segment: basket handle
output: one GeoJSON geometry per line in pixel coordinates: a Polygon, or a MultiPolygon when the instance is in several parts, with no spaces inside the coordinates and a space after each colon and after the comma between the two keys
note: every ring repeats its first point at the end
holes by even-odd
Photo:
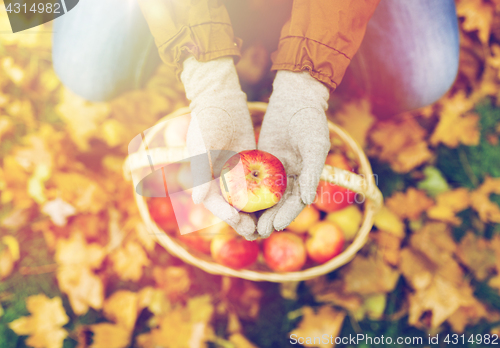
{"type": "Polygon", "coordinates": [[[348,189],[352,191],[363,195],[374,203],[374,209],[379,210],[383,203],[383,196],[381,192],[377,187],[373,178],[367,178],[363,175],[358,174],[339,168],[330,166],[331,165],[325,165],[319,179],[348,189]]]}

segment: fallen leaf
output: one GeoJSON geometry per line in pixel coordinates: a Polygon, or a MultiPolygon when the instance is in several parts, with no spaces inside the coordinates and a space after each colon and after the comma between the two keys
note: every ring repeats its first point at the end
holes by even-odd
{"type": "Polygon", "coordinates": [[[150,261],[147,256],[143,248],[135,242],[129,241],[126,245],[111,254],[110,258],[113,263],[113,268],[116,273],[121,279],[125,280],[138,281],[142,277],[143,271],[143,267],[150,265],[150,261]]]}
{"type": "Polygon", "coordinates": [[[360,295],[352,293],[347,293],[344,289],[344,284],[343,280],[339,279],[327,282],[326,277],[322,276],[305,281],[307,285],[316,302],[321,303],[326,303],[344,308],[345,309],[350,312],[355,312],[361,308],[363,301],[360,295]]]}
{"type": "Polygon", "coordinates": [[[92,103],[75,94],[65,87],[61,94],[61,101],[57,107],[58,114],[67,125],[68,130],[74,143],[83,151],[89,150],[89,139],[100,134],[99,126],[110,113],[111,109],[108,103],[92,103]]]}
{"type": "Polygon", "coordinates": [[[137,344],[142,347],[166,346],[172,348],[198,347],[202,348],[206,347],[205,342],[207,338],[212,336],[213,332],[208,323],[212,316],[213,308],[210,297],[206,295],[198,297],[191,298],[186,307],[182,307],[178,306],[174,309],[170,311],[164,316],[158,319],[158,326],[154,328],[148,333],[137,336],[137,344]]]}
{"type": "Polygon", "coordinates": [[[430,196],[434,198],[439,194],[443,193],[450,190],[450,188],[445,178],[439,169],[435,167],[431,166],[424,167],[423,173],[425,176],[424,180],[419,181],[416,188],[423,190],[430,196]]]}
{"type": "Polygon", "coordinates": [[[66,314],[62,305],[62,301],[60,297],[49,298],[43,294],[27,297],[26,306],[31,315],[30,316],[22,317],[9,323],[9,327],[18,335],[29,335],[26,341],[27,345],[37,348],[62,348],[64,339],[67,337],[67,331],[61,328],[70,321],[66,314]]]}
{"type": "Polygon", "coordinates": [[[461,262],[467,266],[471,270],[472,270],[477,280],[482,281],[486,279],[492,272],[495,268],[496,258],[495,252],[491,247],[489,242],[484,238],[477,237],[473,232],[468,232],[462,239],[458,247],[456,254],[461,262]]]}
{"type": "Polygon", "coordinates": [[[426,130],[419,125],[413,118],[404,118],[402,121],[396,122],[391,121],[377,122],[370,132],[369,137],[372,145],[368,150],[368,154],[375,156],[386,162],[390,163],[392,169],[397,172],[405,173],[426,162],[433,156],[427,145],[425,138],[427,134],[426,130]]]}
{"type": "Polygon", "coordinates": [[[297,339],[298,343],[306,347],[311,347],[330,348],[335,346],[335,339],[340,332],[346,314],[345,311],[340,311],[336,310],[330,306],[324,305],[318,309],[316,313],[312,308],[306,306],[302,308],[303,317],[297,328],[290,332],[290,339],[297,339]],[[322,339],[325,334],[329,338],[327,343],[322,339]]]}
{"type": "Polygon", "coordinates": [[[399,278],[399,272],[393,269],[380,257],[366,257],[359,255],[353,259],[342,271],[343,278],[345,283],[345,291],[349,293],[354,293],[362,295],[368,295],[382,293],[386,293],[392,291],[395,287],[399,278]]]}
{"type": "Polygon", "coordinates": [[[500,207],[489,199],[490,194],[500,194],[500,178],[496,178],[486,177],[482,185],[475,190],[471,194],[471,204],[472,208],[478,212],[480,219],[484,222],[500,223],[500,207]]]}
{"type": "Polygon", "coordinates": [[[156,285],[166,293],[168,297],[174,299],[181,295],[185,294],[189,290],[191,285],[191,281],[188,270],[184,267],[178,266],[170,266],[165,268],[155,267],[153,270],[153,278],[155,279],[156,285]]]}
{"type": "Polygon", "coordinates": [[[463,91],[460,91],[450,98],[444,97],[441,102],[442,106],[442,110],[439,114],[439,122],[430,139],[430,143],[435,146],[442,143],[449,147],[454,148],[460,144],[469,145],[479,145],[480,133],[478,127],[479,116],[473,113],[468,113],[474,105],[474,101],[467,97],[463,91]]]}
{"type": "Polygon", "coordinates": [[[420,218],[421,214],[434,204],[433,200],[426,195],[424,191],[410,187],[405,193],[397,192],[390,197],[386,199],[385,205],[393,212],[402,219],[417,220],[420,218]]]}
{"type": "Polygon", "coordinates": [[[90,346],[90,348],[121,348],[128,347],[130,343],[131,336],[130,331],[123,327],[122,326],[109,323],[100,323],[89,326],[93,334],[92,340],[93,342],[90,346]]]}
{"type": "Polygon", "coordinates": [[[457,213],[469,207],[470,203],[470,198],[469,191],[465,188],[458,188],[454,190],[438,194],[436,198],[436,205],[431,207],[427,211],[427,216],[432,219],[438,220],[451,223],[457,225],[461,225],[461,219],[455,216],[457,213]]]}
{"type": "Polygon", "coordinates": [[[65,202],[65,201],[58,197],[56,199],[46,202],[42,207],[42,212],[50,217],[53,223],[57,226],[65,226],[67,222],[68,217],[76,214],[76,209],[72,205],[65,202]]]}
{"type": "Polygon", "coordinates": [[[462,24],[462,28],[466,31],[477,31],[480,41],[484,44],[488,43],[490,35],[490,30],[493,19],[494,12],[495,10],[492,4],[481,0],[462,0],[457,2],[457,15],[464,18],[464,22],[462,24]]]}
{"type": "Polygon", "coordinates": [[[79,315],[86,313],[89,307],[96,309],[102,308],[104,297],[104,287],[102,283],[102,279],[92,271],[96,269],[101,265],[106,254],[101,246],[95,243],[87,244],[81,233],[74,233],[69,240],[58,240],[56,247],[55,259],[59,266],[57,272],[57,278],[61,291],[67,294],[74,312],[79,315]]]}
{"type": "Polygon", "coordinates": [[[140,311],[138,294],[127,290],[119,290],[114,293],[108,298],[105,301],[103,307],[103,311],[106,318],[114,322],[125,329],[130,333],[131,333],[135,325],[139,309],[140,311]]]}
{"type": "Polygon", "coordinates": [[[353,137],[355,141],[359,144],[361,148],[365,147],[368,132],[374,123],[375,119],[371,112],[371,106],[369,101],[365,99],[359,100],[343,104],[342,109],[336,112],[333,117],[334,121],[347,131],[347,133],[353,137]]]}

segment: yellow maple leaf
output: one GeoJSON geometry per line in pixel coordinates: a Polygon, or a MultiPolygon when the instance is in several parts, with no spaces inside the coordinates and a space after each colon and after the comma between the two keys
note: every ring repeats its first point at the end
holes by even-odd
{"type": "Polygon", "coordinates": [[[98,268],[106,255],[103,248],[97,244],[87,244],[81,233],[74,233],[69,240],[61,239],[57,241],[55,259],[58,264],[57,277],[61,291],[67,294],[72,307],[75,313],[80,315],[86,313],[89,307],[99,309],[102,307],[104,295],[104,288],[101,278],[92,271],[98,268]]]}
{"type": "Polygon", "coordinates": [[[486,177],[484,181],[481,186],[471,193],[471,204],[472,208],[478,212],[480,219],[484,222],[500,223],[500,207],[489,199],[490,194],[500,194],[500,178],[496,178],[486,177]]]}
{"type": "Polygon", "coordinates": [[[178,306],[155,320],[159,324],[148,333],[137,336],[137,344],[142,347],[165,346],[173,348],[184,348],[189,346],[196,347],[206,347],[205,342],[213,333],[208,323],[212,316],[213,312],[213,305],[209,296],[207,295],[189,299],[187,306],[184,307],[178,306]]]}
{"type": "Polygon", "coordinates": [[[344,289],[348,293],[354,293],[362,295],[367,295],[390,292],[394,289],[399,278],[399,272],[384,262],[383,258],[379,257],[366,257],[359,255],[342,270],[342,273],[345,285],[344,289]]]}
{"type": "Polygon", "coordinates": [[[406,117],[402,120],[397,122],[393,121],[377,122],[370,132],[369,136],[372,146],[369,148],[368,153],[390,163],[393,170],[399,172],[407,172],[416,167],[428,161],[433,156],[427,145],[425,138],[427,134],[426,130],[419,125],[413,118],[406,117]]]}
{"type": "Polygon", "coordinates": [[[343,128],[351,135],[362,148],[364,148],[366,144],[367,133],[375,122],[375,118],[371,113],[371,106],[368,100],[362,99],[364,100],[357,100],[349,103],[345,103],[342,107],[343,108],[334,114],[333,120],[343,128]]]}
{"type": "MultiPolygon", "coordinates": [[[[471,286],[465,279],[461,266],[456,262],[454,255],[457,249],[448,226],[443,223],[428,223],[421,229],[413,233],[410,238],[409,245],[401,251],[401,259],[399,268],[414,292],[409,297],[409,324],[423,328],[437,328],[445,321],[450,319],[454,313],[460,312],[462,322],[474,321],[477,313],[481,311],[481,304],[474,298],[471,286]],[[427,312],[431,312],[430,318],[422,315],[427,312]],[[463,316],[470,312],[470,317],[463,316]]],[[[458,318],[452,325],[456,328],[461,328],[458,318]]]]}
{"type": "Polygon", "coordinates": [[[32,316],[22,317],[9,323],[9,327],[18,335],[29,335],[26,344],[32,347],[39,348],[61,348],[68,333],[61,327],[68,323],[69,319],[64,310],[61,298],[57,297],[50,299],[43,294],[27,297],[26,304],[27,308],[32,316]]]}
{"type": "Polygon", "coordinates": [[[302,308],[303,317],[297,328],[290,332],[290,338],[291,340],[295,339],[300,344],[306,347],[311,347],[330,348],[335,346],[335,339],[338,335],[342,327],[345,316],[346,315],[345,311],[339,311],[326,304],[318,309],[317,313],[310,307],[306,306],[302,308]],[[324,340],[325,335],[328,339],[324,340]]]}
{"type": "Polygon", "coordinates": [[[386,199],[385,205],[393,212],[402,219],[418,220],[423,212],[430,208],[434,203],[432,199],[428,197],[424,191],[410,187],[405,193],[401,192],[397,192],[390,197],[386,199]]]}
{"type": "Polygon", "coordinates": [[[93,332],[92,343],[89,348],[120,348],[129,347],[131,335],[130,331],[123,327],[122,326],[109,323],[100,323],[89,326],[92,332],[93,332]]]}
{"type": "Polygon", "coordinates": [[[93,137],[97,137],[100,132],[99,126],[109,114],[111,109],[108,103],[92,103],[75,94],[66,88],[62,90],[61,102],[57,107],[58,113],[65,123],[73,141],[81,150],[85,151],[89,149],[88,141],[93,137]]]}
{"type": "Polygon", "coordinates": [[[111,295],[104,303],[103,308],[104,314],[106,318],[113,321],[117,324],[128,330],[131,332],[135,324],[140,307],[139,306],[139,301],[138,294],[127,290],[119,290],[111,295]]]}
{"type": "Polygon", "coordinates": [[[350,312],[354,312],[361,308],[362,302],[362,298],[360,295],[352,293],[347,293],[344,288],[344,283],[340,278],[332,281],[327,281],[326,276],[322,276],[306,281],[306,285],[307,285],[316,302],[321,303],[328,303],[336,306],[340,306],[350,312]]]}
{"type": "Polygon", "coordinates": [[[111,254],[110,258],[113,263],[113,268],[116,273],[121,279],[126,280],[138,281],[142,277],[143,271],[143,267],[148,266],[150,262],[143,248],[137,243],[130,240],[124,247],[120,248],[111,254]]]}
{"type": "Polygon", "coordinates": [[[56,172],[51,179],[51,181],[57,188],[62,200],[72,205],[78,212],[85,213],[98,213],[102,210],[105,209],[110,198],[105,188],[97,179],[80,173],[74,173],[56,172]]]}
{"type": "Polygon", "coordinates": [[[430,144],[435,145],[442,143],[449,147],[456,148],[459,144],[470,145],[475,145],[479,144],[480,134],[478,127],[479,116],[473,113],[468,113],[474,105],[474,100],[467,97],[464,91],[460,91],[451,97],[446,97],[441,100],[442,109],[439,115],[439,122],[430,139],[430,144]]]}
{"type": "Polygon", "coordinates": [[[479,39],[483,44],[487,44],[489,40],[491,26],[495,9],[491,3],[481,0],[461,0],[457,2],[457,13],[459,17],[463,17],[464,21],[461,26],[466,31],[477,31],[479,39]]]}
{"type": "Polygon", "coordinates": [[[448,222],[457,225],[461,225],[461,219],[454,215],[470,206],[470,198],[469,191],[465,188],[458,188],[454,190],[441,193],[436,196],[436,205],[429,208],[427,212],[428,217],[437,220],[448,222]]]}
{"type": "Polygon", "coordinates": [[[155,267],[153,271],[153,276],[158,287],[162,289],[166,293],[168,297],[175,298],[180,295],[184,294],[189,290],[191,285],[191,281],[189,273],[185,267],[175,266],[170,266],[165,268],[155,267]]]}

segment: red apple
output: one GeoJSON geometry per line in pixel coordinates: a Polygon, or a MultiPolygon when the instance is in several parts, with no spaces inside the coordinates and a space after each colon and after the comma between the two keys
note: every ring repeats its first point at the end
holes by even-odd
{"type": "MultiPolygon", "coordinates": [[[[344,208],[355,202],[355,193],[343,187],[331,184],[324,181],[320,181],[317,191],[315,202],[315,206],[320,210],[327,212],[333,212],[344,208]]],[[[350,171],[353,171],[347,158],[342,154],[334,153],[328,155],[326,159],[325,164],[338,168],[350,171]]]]}
{"type": "Polygon", "coordinates": [[[344,235],[340,228],[334,223],[327,221],[321,221],[312,226],[309,230],[309,236],[306,242],[306,249],[309,257],[316,262],[321,264],[330,260],[336,256],[342,251],[344,244],[344,235]]]}
{"type": "Polygon", "coordinates": [[[174,211],[169,196],[165,197],[153,197],[148,200],[148,206],[150,214],[152,218],[164,231],[168,233],[172,233],[179,229],[178,227],[174,211]]]}
{"type": "Polygon", "coordinates": [[[314,203],[314,206],[318,209],[325,212],[333,212],[344,208],[354,203],[355,199],[356,193],[345,188],[340,186],[329,183],[325,181],[321,180],[319,183],[314,203]]]}
{"type": "Polygon", "coordinates": [[[273,232],[270,237],[264,240],[263,245],[263,253],[266,264],[273,270],[279,272],[291,272],[300,270],[304,265],[306,261],[306,252],[303,241],[297,234],[289,232],[273,232]]]}
{"type": "Polygon", "coordinates": [[[314,207],[309,205],[305,207],[302,211],[290,224],[287,228],[287,230],[298,233],[304,233],[315,223],[320,219],[320,213],[314,207]]]}
{"type": "Polygon", "coordinates": [[[220,181],[220,186],[222,194],[226,201],[239,210],[245,212],[253,212],[269,208],[275,205],[281,198],[287,186],[287,179],[285,170],[279,159],[269,153],[258,150],[250,150],[248,151],[243,151],[231,157],[224,165],[221,172],[220,181]]]}
{"type": "Polygon", "coordinates": [[[211,254],[215,261],[230,268],[237,269],[245,268],[253,264],[257,259],[259,252],[259,246],[257,242],[253,241],[248,241],[242,237],[233,233],[231,234],[227,234],[219,235],[213,238],[210,249],[211,254]]]}

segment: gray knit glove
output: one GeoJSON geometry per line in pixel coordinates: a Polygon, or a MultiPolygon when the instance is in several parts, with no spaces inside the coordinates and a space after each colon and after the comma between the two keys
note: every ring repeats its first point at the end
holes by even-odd
{"type": "Polygon", "coordinates": [[[190,100],[191,120],[187,135],[187,145],[191,158],[191,168],[194,185],[192,197],[195,204],[204,203],[205,207],[218,217],[225,221],[241,235],[250,240],[256,239],[256,225],[255,216],[238,211],[227,203],[221,195],[218,181],[214,183],[212,175],[219,176],[222,166],[232,154],[245,150],[250,150],[256,148],[253,126],[246,102],[246,95],[242,92],[232,57],[224,57],[206,62],[198,62],[193,56],[184,61],[181,79],[186,91],[186,96],[190,100]],[[209,160],[205,154],[210,151],[211,156],[209,160]],[[209,161],[211,161],[213,169],[212,174],[209,161]],[[192,160],[194,155],[198,160],[192,160]]]}
{"type": "Polygon", "coordinates": [[[277,205],[265,211],[259,219],[257,226],[257,231],[261,237],[266,238],[275,230],[282,230],[288,226],[302,210],[305,206],[311,204],[314,200],[319,180],[330,146],[329,133],[325,111],[328,107],[329,89],[311,76],[308,72],[295,72],[279,70],[273,84],[273,90],[259,137],[258,149],[269,152],[281,160],[288,176],[288,184],[284,195],[277,205]]]}

